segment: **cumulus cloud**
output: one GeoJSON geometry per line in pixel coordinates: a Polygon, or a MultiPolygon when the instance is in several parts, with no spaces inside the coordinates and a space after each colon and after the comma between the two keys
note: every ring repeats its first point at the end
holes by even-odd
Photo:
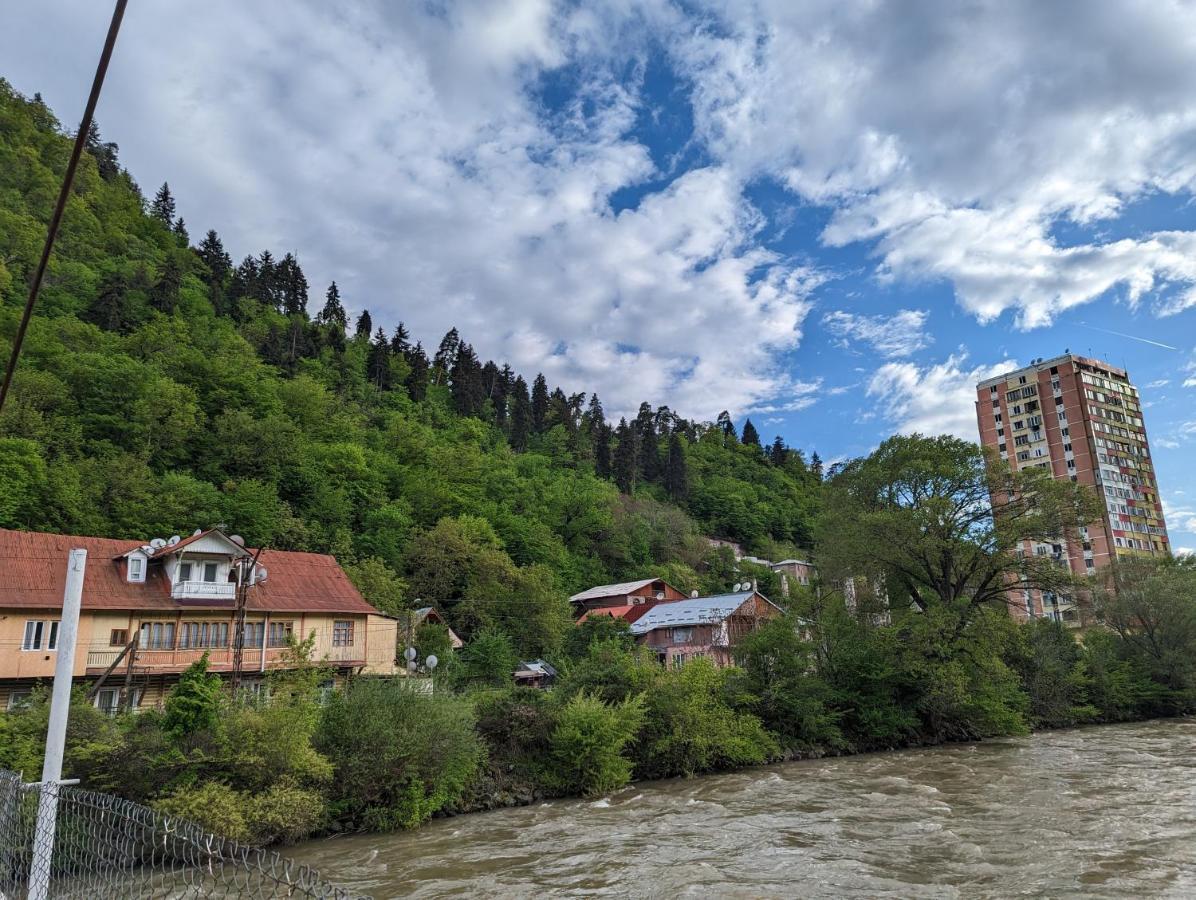
{"type": "Polygon", "coordinates": [[[872,316],[860,315],[840,310],[832,311],[823,316],[822,324],[831,333],[839,338],[843,346],[849,346],[854,341],[866,343],[883,356],[890,358],[908,356],[928,346],[933,342],[933,337],[925,330],[929,311],[903,309],[890,316],[880,315],[872,316]]]}
{"type": "Polygon", "coordinates": [[[978,441],[979,437],[975,408],[977,383],[984,380],[1018,368],[1017,361],[1010,359],[994,364],[968,367],[966,354],[962,352],[950,356],[943,362],[923,367],[910,362],[890,362],[880,367],[868,383],[866,394],[875,401],[871,411],[883,418],[900,433],[934,435],[950,434],[967,440],[978,441]]]}
{"type": "Polygon", "coordinates": [[[1116,288],[1133,304],[1150,295],[1158,315],[1174,315],[1196,304],[1196,236],[1173,230],[1103,242],[1092,228],[1115,220],[1134,200],[1155,192],[1190,196],[1196,177],[1196,62],[1188,39],[1196,25],[1196,7],[1133,1],[1091,4],[1021,0],[923,8],[865,2],[758,0],[747,13],[741,4],[717,4],[720,28],[695,29],[679,46],[677,54],[696,83],[695,108],[702,135],[731,165],[779,179],[802,198],[834,210],[822,239],[832,246],[874,240],[882,277],[948,280],[963,307],[984,322],[1012,309],[1021,328],[1048,325],[1057,314],[1116,288]],[[1055,235],[1058,225],[1080,225],[1081,240],[1065,243],[1055,235]]]}

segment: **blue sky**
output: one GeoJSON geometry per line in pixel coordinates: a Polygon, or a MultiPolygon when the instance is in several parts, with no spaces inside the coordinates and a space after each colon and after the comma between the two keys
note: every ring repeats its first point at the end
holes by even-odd
{"type": "MultiPolygon", "coordinates": [[[[234,253],[295,251],[318,290],[335,277],[348,304],[390,327],[402,320],[427,343],[455,324],[480,352],[574,390],[598,390],[610,410],[632,411],[642,399],[706,419],[724,409],[829,460],[864,453],[894,430],[974,435],[973,383],[1012,365],[1073,349],[1127,367],[1142,392],[1174,545],[1196,548],[1196,216],[1191,205],[1196,176],[1196,9],[1137,1],[925,3],[617,0],[587,4],[529,0],[415,3],[167,1],[130,8],[98,114],[104,134],[147,190],[168,179],[193,236],[214,226],[234,253]]],[[[49,0],[8,10],[0,39],[0,72],[24,92],[40,91],[65,121],[76,121],[109,13],[104,4],[49,0]]]]}

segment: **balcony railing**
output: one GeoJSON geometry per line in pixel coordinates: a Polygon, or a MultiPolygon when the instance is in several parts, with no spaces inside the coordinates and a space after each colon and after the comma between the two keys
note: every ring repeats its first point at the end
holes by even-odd
{"type": "MultiPolygon", "coordinates": [[[[233,649],[228,647],[215,648],[138,649],[133,666],[139,671],[154,670],[166,671],[184,668],[197,661],[206,653],[212,670],[231,669],[233,661],[233,649]]],[[[326,658],[335,663],[365,662],[365,647],[361,644],[316,650],[315,656],[317,660],[326,658]]],[[[122,649],[105,647],[88,650],[86,662],[87,669],[104,669],[112,664],[122,649]]],[[[247,670],[262,667],[262,647],[245,647],[242,652],[242,666],[247,670]]],[[[287,648],[265,648],[265,669],[278,668],[287,648]]],[[[121,666],[126,664],[122,659],[121,666]]]]}
{"type": "Polygon", "coordinates": [[[172,599],[235,599],[237,584],[229,582],[182,581],[174,584],[172,588],[172,599]]]}

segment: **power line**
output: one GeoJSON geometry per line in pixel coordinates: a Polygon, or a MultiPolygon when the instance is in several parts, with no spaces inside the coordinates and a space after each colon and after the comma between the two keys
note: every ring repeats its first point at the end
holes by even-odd
{"type": "Polygon", "coordinates": [[[0,385],[0,412],[3,407],[14,376],[18,359],[66,205],[73,184],[78,162],[89,135],[94,113],[128,0],[117,0],[112,18],[87,102],[61,188],[49,226],[43,250],[32,280],[26,303],[15,337],[10,357],[3,381],[0,385]]]}

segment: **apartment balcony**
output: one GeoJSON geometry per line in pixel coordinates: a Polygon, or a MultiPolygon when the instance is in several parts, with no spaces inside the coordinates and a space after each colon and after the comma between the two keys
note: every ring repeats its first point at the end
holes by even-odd
{"type": "MultiPolygon", "coordinates": [[[[207,653],[210,671],[232,671],[234,650],[229,647],[210,648],[138,649],[133,667],[138,674],[160,673],[165,674],[180,672],[207,653]]],[[[287,652],[285,647],[273,648],[247,647],[242,650],[242,669],[246,671],[261,669],[271,670],[281,668],[287,652]],[[263,651],[266,657],[263,666],[263,651]]],[[[315,654],[317,662],[325,659],[332,664],[347,666],[366,665],[364,644],[318,649],[315,654]]],[[[100,674],[110,666],[121,652],[121,648],[102,647],[88,649],[86,661],[87,675],[100,674]]],[[[123,670],[128,657],[117,668],[123,670]]]]}
{"type": "Polygon", "coordinates": [[[237,584],[229,582],[182,581],[175,583],[172,587],[172,598],[178,600],[198,600],[231,601],[235,600],[237,584]]]}

